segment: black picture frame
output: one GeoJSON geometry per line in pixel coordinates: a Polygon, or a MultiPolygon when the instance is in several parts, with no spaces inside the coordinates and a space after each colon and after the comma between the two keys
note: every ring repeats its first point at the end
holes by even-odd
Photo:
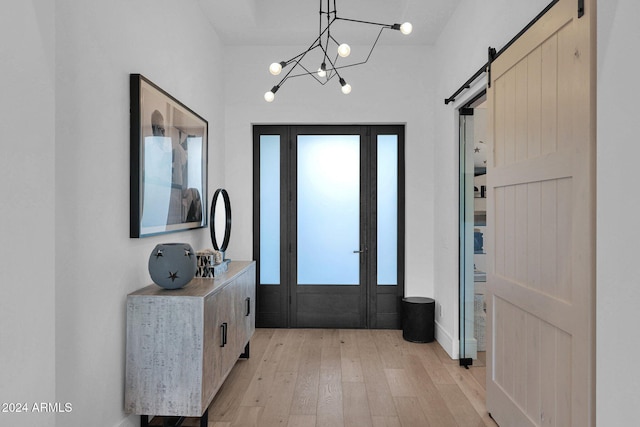
{"type": "Polygon", "coordinates": [[[148,79],[139,74],[130,74],[130,238],[137,238],[206,227],[208,218],[207,207],[208,124],[206,120],[148,79]]]}

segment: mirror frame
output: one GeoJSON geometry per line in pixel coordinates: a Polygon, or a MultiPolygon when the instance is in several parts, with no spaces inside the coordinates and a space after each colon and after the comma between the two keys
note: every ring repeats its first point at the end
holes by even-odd
{"type": "Polygon", "coordinates": [[[210,212],[210,230],[211,238],[214,249],[222,252],[226,251],[229,242],[232,222],[230,200],[227,191],[222,188],[218,188],[215,192],[212,201],[210,212]],[[225,210],[225,224],[224,235],[222,245],[218,246],[217,235],[220,234],[216,232],[215,221],[216,208],[218,197],[222,194],[225,210]]]}

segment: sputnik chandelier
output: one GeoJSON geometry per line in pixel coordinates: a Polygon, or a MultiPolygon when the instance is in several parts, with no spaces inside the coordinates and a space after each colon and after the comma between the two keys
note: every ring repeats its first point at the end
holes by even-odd
{"type": "Polygon", "coordinates": [[[302,76],[311,76],[323,86],[335,77],[339,82],[343,93],[348,95],[351,91],[351,87],[340,74],[338,70],[363,64],[367,62],[381,35],[383,30],[388,29],[397,30],[406,35],[410,34],[413,26],[408,22],[401,24],[385,24],[338,17],[336,9],[336,0],[326,0],[326,6],[323,10],[323,0],[319,0],[320,4],[319,11],[319,35],[307,49],[287,61],[275,62],[270,65],[269,70],[272,75],[277,76],[288,66],[292,66],[278,84],[269,91],[265,93],[264,98],[267,102],[272,102],[277,92],[287,79],[302,76]],[[337,66],[338,59],[350,56],[351,48],[347,43],[339,43],[331,32],[331,26],[337,21],[345,21],[370,25],[379,26],[380,30],[365,60],[360,62],[337,66]],[[318,70],[310,71],[308,66],[303,65],[302,61],[306,55],[318,48],[321,53],[321,58],[318,70]],[[331,57],[335,51],[335,57],[331,57]],[[292,73],[297,70],[296,74],[292,73]]]}

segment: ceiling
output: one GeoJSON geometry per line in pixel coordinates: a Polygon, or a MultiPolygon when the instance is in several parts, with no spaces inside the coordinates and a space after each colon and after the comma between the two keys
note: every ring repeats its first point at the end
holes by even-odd
{"type": "MultiPolygon", "coordinates": [[[[218,33],[224,45],[291,45],[310,44],[318,34],[320,1],[326,11],[326,0],[198,0],[202,9],[218,33]]],[[[413,32],[408,36],[403,36],[398,32],[392,36],[388,34],[380,39],[379,44],[434,44],[460,0],[335,0],[338,17],[355,19],[386,24],[401,23],[408,21],[413,24],[413,32]]],[[[332,25],[332,33],[339,39],[353,45],[370,43],[377,34],[377,30],[372,26],[341,21],[332,25]]]]}

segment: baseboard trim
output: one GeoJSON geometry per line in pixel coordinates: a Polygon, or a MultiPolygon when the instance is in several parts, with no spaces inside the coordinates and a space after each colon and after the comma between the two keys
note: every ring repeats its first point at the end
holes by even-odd
{"type": "Polygon", "coordinates": [[[454,338],[435,320],[435,327],[436,339],[442,347],[452,359],[459,359],[459,340],[454,338]]]}

